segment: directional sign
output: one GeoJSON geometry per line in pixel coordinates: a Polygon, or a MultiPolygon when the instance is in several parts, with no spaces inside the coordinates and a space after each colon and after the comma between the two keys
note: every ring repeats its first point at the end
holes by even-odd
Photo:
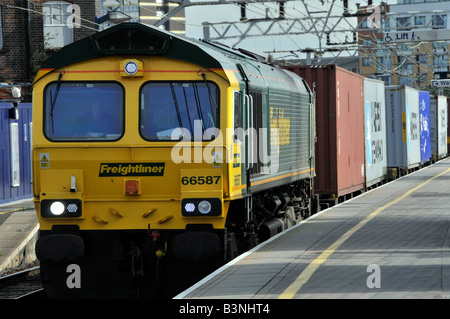
{"type": "Polygon", "coordinates": [[[383,42],[386,43],[409,42],[438,41],[446,41],[450,40],[450,29],[443,29],[443,30],[413,31],[388,32],[383,33],[383,42]]]}
{"type": "Polygon", "coordinates": [[[433,88],[450,87],[450,79],[442,79],[440,80],[433,80],[431,81],[431,85],[433,88]]]}

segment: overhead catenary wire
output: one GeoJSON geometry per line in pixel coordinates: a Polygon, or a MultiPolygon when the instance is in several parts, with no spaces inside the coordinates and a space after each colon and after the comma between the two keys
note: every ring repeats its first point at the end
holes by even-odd
{"type": "MultiPolygon", "coordinates": [[[[269,23],[274,22],[286,25],[292,30],[302,30],[302,28],[296,25],[288,25],[286,20],[271,16],[266,13],[276,9],[273,5],[279,3],[273,0],[266,2],[255,2],[244,0],[243,3],[247,5],[247,10],[257,15],[263,15],[269,23]]],[[[319,22],[323,17],[313,18],[311,12],[305,13],[294,7],[299,1],[292,1],[292,6],[284,8],[284,17],[296,17],[290,10],[302,15],[302,17],[311,21],[305,20],[304,23],[310,27],[314,23],[314,19],[319,22]]],[[[405,57],[400,64],[390,70],[386,70],[387,73],[397,74],[398,70],[406,64],[411,64],[417,67],[423,67],[423,65],[408,55],[403,55],[398,52],[397,48],[389,46],[389,50],[393,53],[396,52],[396,55],[405,57]]],[[[80,16],[79,20],[83,22],[79,27],[97,31],[96,27],[100,26],[101,24],[85,19],[80,16]],[[88,23],[94,25],[95,27],[87,26],[88,23]]],[[[3,2],[1,6],[22,10],[26,10],[32,13],[44,16],[44,12],[33,9],[21,7],[3,2]]],[[[294,38],[292,33],[287,30],[286,35],[289,40],[297,49],[289,52],[300,52],[305,49],[300,47],[299,43],[294,38]]],[[[359,33],[360,38],[368,37],[372,39],[372,50],[379,50],[381,47],[386,48],[384,44],[377,43],[375,35],[373,37],[359,33]]],[[[146,6],[143,6],[129,0],[123,0],[127,5],[139,7],[143,11],[151,12],[156,15],[156,11],[152,10],[146,6]]],[[[325,2],[334,6],[338,9],[350,11],[350,9],[342,6],[339,1],[331,0],[326,0],[325,2]]],[[[367,56],[363,51],[361,46],[348,46],[347,51],[357,50],[362,57],[367,56]]],[[[309,3],[302,1],[304,7],[308,6],[313,9],[319,11],[324,9],[309,3]]],[[[176,20],[170,20],[184,25],[201,26],[198,24],[186,23],[186,21],[176,20]]],[[[42,4],[30,0],[26,1],[34,6],[42,7],[42,4]]],[[[231,25],[237,25],[245,22],[250,19],[244,19],[241,21],[230,22],[231,25]]],[[[228,0],[227,0],[225,0],[225,3],[241,6],[228,0]]],[[[277,51],[274,49],[271,54],[283,53],[283,51],[277,51]]],[[[54,17],[57,21],[66,22],[54,17]]],[[[336,44],[344,45],[344,41],[336,44]]],[[[420,43],[415,46],[418,47],[423,43],[420,43]]],[[[408,74],[402,74],[402,76],[408,76],[408,74]]],[[[337,50],[340,55],[342,51],[337,50]]],[[[374,62],[378,65],[378,61],[374,62]]],[[[337,28],[335,32],[339,31],[337,28]]]]}

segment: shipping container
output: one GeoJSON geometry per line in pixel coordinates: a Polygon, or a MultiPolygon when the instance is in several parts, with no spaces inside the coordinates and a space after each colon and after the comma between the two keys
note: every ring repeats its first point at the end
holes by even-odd
{"type": "Polygon", "coordinates": [[[32,103],[22,103],[16,108],[10,103],[0,102],[0,158],[1,162],[0,171],[0,203],[4,203],[32,197],[31,151],[32,103]]]}
{"type": "Polygon", "coordinates": [[[450,97],[447,97],[447,154],[450,150],[450,111],[449,107],[450,103],[450,97]]]}
{"type": "Polygon", "coordinates": [[[430,136],[432,152],[432,159],[437,160],[447,156],[448,148],[447,144],[448,116],[447,98],[444,96],[436,96],[430,95],[430,136]]]}
{"type": "Polygon", "coordinates": [[[363,93],[364,77],[333,65],[323,66],[287,66],[286,69],[290,70],[305,79],[315,94],[316,120],[316,134],[317,138],[315,151],[316,177],[314,181],[315,193],[324,198],[333,198],[338,199],[342,196],[358,192],[364,189],[365,180],[364,135],[364,110],[363,93]]]}
{"type": "Polygon", "coordinates": [[[419,116],[419,91],[410,87],[402,85],[403,86],[390,86],[386,87],[386,115],[388,168],[398,168],[397,174],[405,173],[409,170],[420,166],[421,162],[419,116]]]}
{"type": "Polygon", "coordinates": [[[366,78],[364,80],[364,117],[365,139],[365,165],[366,171],[365,175],[367,188],[386,179],[387,175],[386,132],[386,117],[385,94],[385,86],[383,81],[366,78]]]}
{"type": "Polygon", "coordinates": [[[424,164],[431,161],[431,151],[430,128],[430,101],[429,92],[425,91],[419,91],[419,110],[420,132],[420,140],[421,160],[421,164],[424,164]]]}

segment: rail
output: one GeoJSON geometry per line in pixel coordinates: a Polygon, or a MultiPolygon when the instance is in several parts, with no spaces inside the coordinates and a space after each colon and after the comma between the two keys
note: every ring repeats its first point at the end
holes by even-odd
{"type": "Polygon", "coordinates": [[[0,277],[0,299],[11,299],[34,298],[42,298],[44,294],[41,282],[39,276],[40,270],[40,266],[35,266],[30,268],[14,272],[10,274],[0,277]]]}

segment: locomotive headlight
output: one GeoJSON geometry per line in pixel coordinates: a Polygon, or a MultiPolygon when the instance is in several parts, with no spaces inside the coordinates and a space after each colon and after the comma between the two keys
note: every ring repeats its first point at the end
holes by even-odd
{"type": "Polygon", "coordinates": [[[211,211],[211,207],[212,207],[210,202],[206,200],[202,200],[199,204],[198,207],[198,211],[202,214],[207,214],[211,211]]]}
{"type": "Polygon", "coordinates": [[[53,215],[58,216],[64,213],[65,209],[65,207],[63,203],[58,201],[54,202],[50,205],[50,211],[53,215]]]}

